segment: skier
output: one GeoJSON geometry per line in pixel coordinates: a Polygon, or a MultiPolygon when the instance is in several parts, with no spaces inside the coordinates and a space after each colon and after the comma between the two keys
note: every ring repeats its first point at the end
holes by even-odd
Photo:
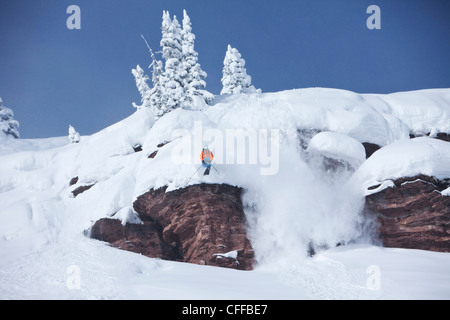
{"type": "Polygon", "coordinates": [[[202,162],[203,167],[206,167],[206,169],[204,173],[204,175],[209,175],[209,174],[214,156],[212,152],[208,149],[208,146],[204,147],[201,153],[200,158],[202,162]]]}

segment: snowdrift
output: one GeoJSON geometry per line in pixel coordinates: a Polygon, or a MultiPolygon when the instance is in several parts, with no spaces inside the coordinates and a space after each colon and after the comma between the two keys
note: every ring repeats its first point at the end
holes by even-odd
{"type": "Polygon", "coordinates": [[[356,174],[352,177],[353,183],[360,186],[366,195],[371,193],[380,191],[383,187],[392,186],[392,180],[403,177],[411,177],[422,174],[440,179],[446,179],[450,177],[450,143],[427,137],[413,138],[415,139],[397,141],[379,150],[361,166],[356,174]],[[368,190],[369,187],[374,186],[379,184],[383,185],[381,187],[373,190],[368,190]]]}
{"type": "Polygon", "coordinates": [[[403,175],[430,174],[450,178],[450,150],[446,143],[428,138],[409,139],[409,134],[424,135],[434,132],[450,132],[450,89],[436,89],[380,95],[355,93],[338,89],[310,88],[271,93],[221,96],[202,111],[176,109],[155,122],[149,110],[138,110],[129,117],[91,136],[82,136],[80,143],[70,144],[66,137],[30,140],[4,140],[0,147],[0,298],[30,297],[123,298],[122,288],[128,298],[235,297],[236,287],[243,290],[238,297],[247,298],[349,298],[449,298],[450,290],[441,288],[442,283],[450,284],[447,272],[450,262],[450,255],[402,250],[390,250],[367,246],[348,246],[342,250],[321,251],[339,244],[370,243],[370,234],[366,233],[366,222],[360,213],[366,187],[403,175]],[[94,221],[104,217],[118,218],[123,222],[140,222],[131,207],[135,199],[150,189],[165,186],[170,190],[202,182],[237,185],[245,188],[244,201],[250,237],[259,263],[248,277],[239,273],[198,266],[182,266],[178,264],[134,257],[129,253],[115,250],[84,236],[94,221]],[[241,279],[241,284],[222,292],[200,280],[189,288],[180,286],[170,276],[183,273],[198,279],[207,276],[200,270],[206,270],[210,278],[241,279]],[[105,267],[104,274],[98,272],[83,283],[82,290],[67,291],[65,282],[67,263],[91,270],[105,267]],[[366,288],[367,269],[371,255],[391,282],[380,291],[366,288]],[[214,152],[216,170],[208,176],[194,173],[200,165],[199,154],[205,143],[214,152]],[[352,163],[350,167],[330,173],[323,170],[315,153],[352,163]],[[370,142],[383,147],[366,161],[363,152],[362,142],[370,142]],[[410,292],[406,280],[428,277],[430,281],[420,283],[426,290],[410,292]],[[405,271],[401,281],[394,282],[396,273],[387,261],[391,258],[399,262],[405,271]],[[332,284],[345,283],[344,289],[330,288],[322,274],[340,274],[332,284]],[[423,258],[431,262],[421,269],[402,262],[423,258]],[[82,185],[93,185],[89,190],[74,197],[71,191],[82,185]],[[29,288],[30,277],[24,275],[34,267],[37,274],[29,288]],[[176,291],[175,295],[158,294],[170,289],[176,291]],[[142,153],[132,149],[138,144],[142,146],[142,153]],[[78,182],[72,186],[68,182],[78,176],[78,182]],[[52,282],[51,273],[58,277],[57,283],[52,282]],[[118,289],[108,293],[108,286],[118,289]],[[255,289],[242,289],[249,284],[255,289]],[[312,252],[317,253],[314,258],[308,258],[312,252]]]}

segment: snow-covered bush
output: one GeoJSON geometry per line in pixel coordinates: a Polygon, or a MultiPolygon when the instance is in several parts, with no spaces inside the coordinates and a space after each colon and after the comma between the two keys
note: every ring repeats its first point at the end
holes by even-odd
{"type": "Polygon", "coordinates": [[[81,139],[79,133],[75,130],[73,126],[69,125],[69,133],[68,137],[71,143],[79,143],[81,139]]]}
{"type": "Polygon", "coordinates": [[[0,131],[4,133],[5,135],[10,136],[16,139],[20,137],[19,130],[18,131],[19,126],[19,122],[18,121],[14,119],[14,114],[12,110],[3,106],[3,102],[1,98],[0,99],[0,131]]]}

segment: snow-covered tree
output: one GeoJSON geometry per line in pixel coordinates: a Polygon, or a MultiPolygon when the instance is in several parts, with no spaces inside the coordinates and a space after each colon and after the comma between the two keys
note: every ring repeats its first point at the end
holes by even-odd
{"type": "Polygon", "coordinates": [[[163,16],[161,29],[162,37],[160,42],[163,61],[158,60],[143,36],[142,37],[146,43],[152,58],[152,85],[151,89],[147,83],[148,78],[139,66],[131,71],[135,77],[137,87],[142,97],[140,106],[133,104],[137,109],[148,107],[154,112],[156,119],[168,112],[174,109],[182,107],[191,108],[199,108],[203,106],[205,101],[209,102],[213,100],[214,96],[205,89],[206,83],[204,79],[208,75],[202,70],[198,60],[198,54],[194,48],[195,35],[193,34],[190,19],[184,9],[183,25],[182,29],[175,15],[172,20],[168,11],[163,11],[163,16]]]}
{"type": "Polygon", "coordinates": [[[4,106],[3,107],[3,102],[1,98],[0,99],[0,131],[1,131],[8,136],[10,136],[16,139],[20,137],[19,130],[18,131],[19,126],[19,122],[18,121],[14,119],[14,114],[12,110],[4,106]]]}
{"type": "Polygon", "coordinates": [[[251,93],[258,92],[255,87],[251,85],[251,77],[247,74],[245,66],[245,60],[241,58],[241,55],[237,49],[231,47],[229,44],[225,57],[224,62],[222,82],[223,88],[220,94],[228,94],[251,93]]]}
{"type": "Polygon", "coordinates": [[[79,133],[75,130],[73,126],[69,125],[69,133],[68,137],[71,143],[79,143],[81,139],[79,133]]]}
{"type": "Polygon", "coordinates": [[[202,97],[206,102],[210,102],[214,97],[211,93],[205,90],[206,86],[205,78],[207,77],[207,73],[203,70],[198,62],[198,54],[194,49],[195,36],[192,32],[192,26],[190,18],[185,9],[183,13],[182,44],[183,62],[183,67],[186,73],[186,76],[184,85],[187,96],[186,100],[191,103],[195,97],[202,97]]]}
{"type": "Polygon", "coordinates": [[[182,63],[183,58],[182,47],[182,42],[181,27],[176,18],[176,16],[171,20],[169,12],[164,11],[163,15],[162,32],[162,38],[160,42],[162,49],[162,55],[165,61],[164,71],[161,80],[161,84],[163,95],[162,113],[165,113],[184,105],[186,96],[184,86],[186,76],[186,72],[183,68],[182,63]]]}
{"type": "Polygon", "coordinates": [[[153,86],[150,91],[150,105],[155,116],[156,120],[164,114],[164,109],[163,105],[164,99],[163,89],[161,84],[163,72],[163,64],[160,60],[156,60],[156,59],[153,53],[152,54],[153,61],[152,65],[152,82],[153,86]]]}
{"type": "Polygon", "coordinates": [[[132,73],[135,79],[136,83],[136,85],[141,96],[141,105],[137,105],[136,103],[132,103],[135,108],[139,109],[143,108],[150,107],[150,102],[151,90],[146,81],[150,78],[148,76],[144,74],[144,70],[138,65],[137,65],[136,69],[132,69],[132,73]]]}
{"type": "Polygon", "coordinates": [[[156,120],[157,119],[164,114],[162,110],[164,101],[163,90],[161,83],[163,74],[163,65],[161,61],[157,60],[155,55],[143,35],[141,35],[146,44],[148,48],[152,58],[152,62],[149,68],[152,68],[152,85],[151,89],[147,83],[148,78],[145,74],[141,67],[138,65],[136,69],[132,69],[132,72],[135,77],[137,87],[141,95],[142,99],[142,105],[138,106],[134,103],[132,105],[138,109],[145,108],[150,108],[154,115],[156,120]]]}

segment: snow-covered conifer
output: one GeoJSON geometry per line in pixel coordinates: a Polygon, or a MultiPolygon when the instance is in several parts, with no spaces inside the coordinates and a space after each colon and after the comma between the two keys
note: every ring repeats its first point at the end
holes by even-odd
{"type": "Polygon", "coordinates": [[[163,104],[164,101],[162,84],[161,84],[163,72],[163,65],[161,61],[156,59],[152,53],[153,62],[152,65],[152,82],[153,86],[150,91],[150,105],[155,116],[156,120],[164,114],[163,109],[164,109],[163,104]]]}
{"type": "Polygon", "coordinates": [[[225,57],[224,62],[222,82],[223,88],[220,94],[228,94],[251,93],[258,92],[255,87],[251,85],[251,77],[247,74],[245,66],[245,60],[241,58],[241,55],[237,49],[231,47],[229,44],[225,57]]]}
{"type": "MultiPolygon", "coordinates": [[[[163,111],[164,98],[162,85],[163,69],[163,65],[161,61],[156,59],[156,56],[143,35],[141,35],[147,46],[151,55],[152,61],[151,66],[148,66],[152,68],[152,88],[147,91],[145,96],[149,98],[145,100],[147,107],[151,107],[150,108],[153,113],[156,120],[164,114],[163,111]]],[[[144,84],[148,87],[146,83],[144,84]]]]}
{"type": "Polygon", "coordinates": [[[79,143],[81,139],[79,133],[75,130],[73,126],[69,125],[69,133],[68,137],[71,143],[79,143]]]}
{"type": "Polygon", "coordinates": [[[163,15],[162,32],[162,38],[160,42],[162,49],[162,55],[165,61],[165,65],[164,72],[161,78],[161,84],[163,95],[162,113],[165,113],[177,108],[182,107],[185,101],[184,80],[186,77],[186,73],[182,66],[183,53],[182,52],[182,44],[181,27],[176,18],[175,15],[172,21],[170,18],[169,12],[164,11],[163,15]]]}
{"type": "Polygon", "coordinates": [[[195,36],[192,32],[192,27],[190,18],[185,9],[183,12],[183,18],[182,39],[183,67],[186,73],[185,81],[184,85],[187,96],[186,99],[189,103],[192,103],[195,97],[202,97],[206,102],[210,102],[214,97],[211,93],[205,90],[206,85],[205,78],[207,77],[207,73],[203,70],[198,62],[198,54],[194,49],[195,36]]]}
{"type": "Polygon", "coordinates": [[[16,139],[20,137],[19,130],[18,131],[19,126],[19,122],[18,121],[14,119],[14,114],[12,110],[4,106],[3,107],[3,102],[1,98],[0,99],[0,131],[1,131],[8,136],[10,136],[16,139]]]}

